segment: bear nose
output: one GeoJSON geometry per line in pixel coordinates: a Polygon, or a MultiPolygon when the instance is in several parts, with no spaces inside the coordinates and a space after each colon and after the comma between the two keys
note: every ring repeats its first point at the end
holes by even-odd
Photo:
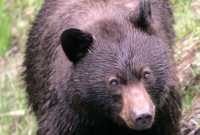
{"type": "Polygon", "coordinates": [[[134,119],[133,117],[134,124],[136,129],[138,130],[142,130],[147,129],[151,127],[153,122],[153,116],[149,113],[144,113],[142,114],[136,115],[134,119]]]}

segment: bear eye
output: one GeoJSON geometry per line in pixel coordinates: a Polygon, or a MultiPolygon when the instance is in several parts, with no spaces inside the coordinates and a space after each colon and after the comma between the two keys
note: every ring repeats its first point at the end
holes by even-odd
{"type": "Polygon", "coordinates": [[[118,78],[112,77],[109,79],[109,85],[116,86],[120,84],[120,82],[118,78]]]}
{"type": "Polygon", "coordinates": [[[144,75],[144,79],[146,79],[150,78],[151,74],[150,72],[144,72],[144,73],[143,77],[144,75]]]}
{"type": "Polygon", "coordinates": [[[143,74],[143,78],[145,79],[149,79],[150,78],[152,74],[150,69],[146,68],[148,69],[144,69],[143,74]]]}

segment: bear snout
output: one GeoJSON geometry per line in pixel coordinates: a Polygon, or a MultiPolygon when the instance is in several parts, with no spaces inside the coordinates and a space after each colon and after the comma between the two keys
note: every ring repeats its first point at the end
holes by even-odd
{"type": "Polygon", "coordinates": [[[148,111],[146,112],[142,112],[144,111],[139,110],[141,112],[137,113],[133,112],[135,111],[130,112],[130,118],[132,121],[134,127],[133,128],[137,130],[142,130],[146,129],[151,128],[151,127],[153,123],[154,117],[152,113],[148,111]]]}
{"type": "Polygon", "coordinates": [[[141,83],[137,84],[134,84],[127,86],[123,88],[122,96],[123,104],[122,109],[120,113],[120,116],[129,128],[136,130],[144,130],[149,128],[153,125],[155,114],[155,106],[150,97],[143,84],[141,83]]]}

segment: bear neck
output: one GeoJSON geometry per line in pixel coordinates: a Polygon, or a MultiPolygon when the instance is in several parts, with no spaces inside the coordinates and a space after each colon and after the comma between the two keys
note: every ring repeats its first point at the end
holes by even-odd
{"type": "Polygon", "coordinates": [[[169,121],[166,119],[162,119],[162,121],[156,122],[154,123],[159,123],[159,125],[155,124],[151,129],[142,131],[138,131],[132,130],[124,126],[120,126],[105,118],[97,118],[89,116],[88,116],[85,114],[80,114],[80,113],[76,115],[75,116],[73,112],[74,117],[72,121],[70,122],[74,125],[69,126],[70,130],[71,131],[64,134],[69,135],[139,135],[137,134],[144,135],[177,135],[175,130],[177,129],[172,130],[170,123],[169,123],[165,121],[169,121]]]}

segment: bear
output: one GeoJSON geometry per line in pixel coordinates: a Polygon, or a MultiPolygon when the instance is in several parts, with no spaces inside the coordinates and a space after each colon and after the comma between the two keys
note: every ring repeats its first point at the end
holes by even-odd
{"type": "Polygon", "coordinates": [[[28,36],[24,64],[25,67],[24,76],[28,101],[35,115],[38,126],[37,135],[180,135],[180,130],[179,123],[181,116],[181,97],[177,85],[176,68],[173,55],[173,48],[175,33],[173,28],[174,20],[170,1],[166,0],[60,0],[45,0],[43,5],[35,20],[28,36]]]}

